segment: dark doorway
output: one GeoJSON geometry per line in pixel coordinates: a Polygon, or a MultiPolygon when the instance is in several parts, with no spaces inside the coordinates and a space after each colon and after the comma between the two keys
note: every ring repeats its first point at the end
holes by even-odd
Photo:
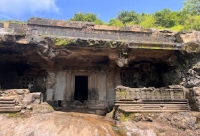
{"type": "Polygon", "coordinates": [[[74,100],[78,100],[82,102],[85,102],[83,101],[88,99],[88,76],[75,76],[75,91],[74,100]]]}

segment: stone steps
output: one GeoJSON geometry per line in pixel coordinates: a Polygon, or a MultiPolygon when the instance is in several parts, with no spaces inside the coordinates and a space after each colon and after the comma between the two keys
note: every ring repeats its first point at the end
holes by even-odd
{"type": "Polygon", "coordinates": [[[21,106],[16,106],[12,107],[0,107],[0,112],[17,112],[21,111],[21,106]]]}
{"type": "Polygon", "coordinates": [[[14,107],[16,105],[14,104],[0,104],[0,107],[14,107]]]}
{"type": "Polygon", "coordinates": [[[21,106],[16,106],[16,103],[14,99],[2,98],[0,98],[0,112],[19,112],[21,110],[21,106]]]}
{"type": "Polygon", "coordinates": [[[10,101],[4,101],[6,100],[1,101],[0,99],[0,104],[15,104],[15,101],[14,100],[10,101]]]}
{"type": "Polygon", "coordinates": [[[121,110],[125,112],[172,112],[189,111],[190,109],[189,104],[187,99],[183,99],[185,100],[166,100],[168,101],[162,100],[145,100],[137,102],[133,101],[117,101],[115,102],[115,106],[116,106],[121,110]]]}

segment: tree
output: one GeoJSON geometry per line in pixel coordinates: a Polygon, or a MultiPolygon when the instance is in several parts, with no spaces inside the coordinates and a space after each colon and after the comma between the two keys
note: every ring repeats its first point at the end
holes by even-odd
{"type": "Polygon", "coordinates": [[[75,16],[71,18],[70,21],[82,21],[91,22],[95,22],[97,24],[103,24],[103,22],[99,19],[96,17],[98,16],[92,13],[84,13],[86,14],[80,13],[78,13],[74,15],[75,16]]]}
{"type": "Polygon", "coordinates": [[[200,0],[185,0],[183,10],[186,10],[188,14],[193,15],[200,15],[200,0]]]}
{"type": "Polygon", "coordinates": [[[110,26],[117,26],[121,27],[124,26],[123,24],[120,20],[116,19],[111,19],[108,24],[110,26]]]}
{"type": "Polygon", "coordinates": [[[194,16],[190,16],[185,22],[184,27],[185,30],[195,30],[200,31],[200,16],[198,15],[194,16]]]}
{"type": "Polygon", "coordinates": [[[143,13],[141,17],[141,21],[139,25],[145,28],[151,28],[156,27],[155,23],[156,21],[154,16],[149,14],[145,14],[143,13]]]}
{"type": "Polygon", "coordinates": [[[140,20],[140,15],[133,11],[129,12],[130,11],[123,11],[121,12],[120,12],[117,18],[119,20],[124,24],[131,23],[129,22],[134,22],[134,24],[139,24],[140,20]]]}
{"type": "Polygon", "coordinates": [[[154,16],[156,20],[155,24],[158,26],[161,26],[167,28],[173,27],[178,24],[178,18],[179,20],[178,13],[179,12],[174,12],[168,9],[164,9],[160,11],[155,13],[154,16]]]}

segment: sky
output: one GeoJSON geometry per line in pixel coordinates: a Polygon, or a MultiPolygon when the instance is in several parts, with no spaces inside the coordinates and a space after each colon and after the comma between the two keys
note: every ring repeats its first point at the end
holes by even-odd
{"type": "Polygon", "coordinates": [[[153,13],[162,9],[167,8],[176,11],[180,10],[182,8],[184,0],[1,0],[0,9],[0,20],[12,20],[27,21],[29,18],[34,17],[46,18],[62,20],[69,20],[75,14],[79,12],[86,13],[92,13],[96,14],[99,19],[105,22],[107,22],[112,18],[118,17],[117,16],[120,11],[134,11],[138,13],[153,13]]]}

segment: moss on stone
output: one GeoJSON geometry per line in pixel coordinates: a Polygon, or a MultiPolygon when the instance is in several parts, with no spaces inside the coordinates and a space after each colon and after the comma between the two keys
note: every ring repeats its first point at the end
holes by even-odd
{"type": "Polygon", "coordinates": [[[19,113],[8,113],[4,116],[11,118],[22,118],[23,116],[23,114],[19,113]]]}
{"type": "Polygon", "coordinates": [[[71,42],[72,44],[72,40],[70,39],[65,39],[57,38],[54,40],[54,44],[60,46],[66,46],[70,44],[71,42]]]}
{"type": "Polygon", "coordinates": [[[120,119],[121,122],[123,122],[127,121],[132,118],[134,117],[134,113],[128,113],[124,112],[126,113],[122,113],[122,115],[120,119]]]}
{"type": "Polygon", "coordinates": [[[51,106],[47,103],[43,103],[38,105],[33,106],[33,112],[36,113],[50,113],[54,111],[53,107],[51,106]]]}
{"type": "Polygon", "coordinates": [[[116,91],[116,99],[125,99],[127,97],[128,91],[126,90],[122,90],[120,91],[116,91]]]}

